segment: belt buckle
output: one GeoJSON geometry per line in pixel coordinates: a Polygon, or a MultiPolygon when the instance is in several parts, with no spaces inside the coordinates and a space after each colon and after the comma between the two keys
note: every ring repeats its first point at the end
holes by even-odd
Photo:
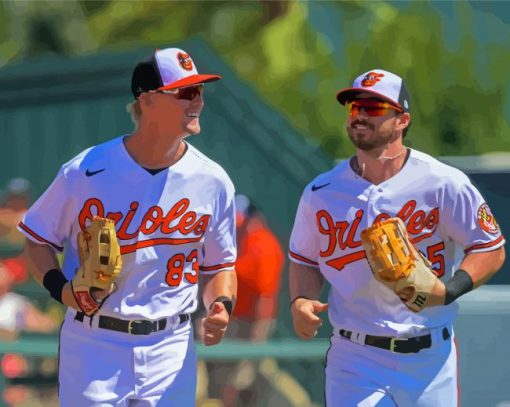
{"type": "Polygon", "coordinates": [[[409,339],[405,338],[398,338],[392,337],[390,340],[390,348],[389,350],[393,353],[397,353],[395,350],[396,346],[396,342],[399,341],[406,341],[409,339]]]}
{"type": "Polygon", "coordinates": [[[134,325],[135,326],[143,326],[145,321],[141,320],[130,320],[128,324],[128,333],[130,334],[137,335],[148,334],[146,328],[143,333],[139,331],[137,332],[133,332],[134,325]]]}

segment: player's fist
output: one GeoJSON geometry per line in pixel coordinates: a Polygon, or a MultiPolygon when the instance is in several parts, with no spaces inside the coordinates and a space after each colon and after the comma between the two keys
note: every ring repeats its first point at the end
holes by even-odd
{"type": "MultiPolygon", "coordinates": [[[[424,305],[420,310],[421,311],[422,309],[434,306],[443,305],[445,304],[446,289],[444,284],[441,280],[437,279],[433,286],[431,290],[427,295],[427,298],[424,305]]],[[[410,300],[414,295],[414,287],[406,287],[399,291],[397,294],[406,306],[407,306],[406,302],[410,300]]],[[[409,309],[414,312],[418,312],[416,310],[408,306],[409,309]]]]}
{"type": "Polygon", "coordinates": [[[318,330],[322,324],[323,320],[317,314],[327,311],[329,305],[320,302],[316,300],[312,300],[304,298],[299,298],[293,302],[291,306],[291,311],[296,335],[302,339],[309,340],[316,336],[318,330]]]}
{"type": "Polygon", "coordinates": [[[214,302],[212,305],[205,318],[202,319],[202,342],[207,346],[218,344],[223,337],[226,331],[229,320],[229,315],[223,303],[219,302],[214,302]]]}

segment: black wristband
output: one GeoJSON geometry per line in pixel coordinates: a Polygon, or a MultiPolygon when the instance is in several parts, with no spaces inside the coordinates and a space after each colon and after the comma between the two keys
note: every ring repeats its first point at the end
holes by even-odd
{"type": "Polygon", "coordinates": [[[471,277],[465,270],[460,269],[455,272],[453,277],[448,280],[445,284],[446,293],[445,294],[445,306],[451,303],[464,294],[472,290],[473,288],[473,281],[471,277]]]}
{"type": "Polygon", "coordinates": [[[49,292],[52,298],[59,302],[63,304],[62,299],[62,291],[64,286],[68,281],[63,274],[61,270],[55,269],[51,269],[44,275],[43,280],[43,285],[49,292]]]}
{"type": "Polygon", "coordinates": [[[229,298],[225,296],[219,296],[213,301],[209,309],[211,309],[214,303],[219,302],[223,304],[226,310],[230,317],[233,309],[233,301],[229,298]]]}
{"type": "Polygon", "coordinates": [[[291,302],[290,301],[289,308],[293,306],[291,305],[297,300],[301,298],[310,300],[310,298],[305,296],[299,296],[295,297],[291,302]]]}

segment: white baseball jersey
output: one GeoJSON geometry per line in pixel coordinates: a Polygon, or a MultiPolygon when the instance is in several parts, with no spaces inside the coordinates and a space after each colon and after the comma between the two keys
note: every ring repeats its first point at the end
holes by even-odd
{"type": "Polygon", "coordinates": [[[379,282],[373,276],[360,241],[360,232],[377,221],[392,217],[400,217],[407,226],[407,230],[414,244],[431,262],[444,282],[452,276],[466,253],[495,250],[504,244],[504,239],[492,213],[479,192],[462,172],[416,150],[411,150],[409,158],[401,170],[394,176],[378,185],[374,185],[356,174],[351,168],[348,160],[342,162],[332,170],[316,177],[305,189],[300,201],[290,241],[289,257],[294,262],[318,268],[331,285],[329,296],[329,318],[335,328],[363,332],[373,335],[388,336],[415,335],[427,329],[450,324],[454,318],[458,307],[455,302],[447,306],[425,308],[420,314],[410,311],[392,290],[379,282]]]}
{"type": "Polygon", "coordinates": [[[134,161],[125,148],[122,136],[86,150],[62,166],[55,180],[26,214],[19,228],[27,237],[37,243],[47,243],[60,252],[65,248],[63,271],[67,279],[72,279],[79,264],[77,248],[77,235],[88,223],[94,215],[111,218],[115,223],[123,260],[123,269],[117,281],[118,289],[104,303],[98,313],[125,319],[156,319],[192,312],[197,308],[198,274],[212,274],[222,270],[232,270],[236,259],[235,228],[234,187],[228,176],[221,167],[187,143],[187,151],[174,165],[153,175],[134,161]]]}

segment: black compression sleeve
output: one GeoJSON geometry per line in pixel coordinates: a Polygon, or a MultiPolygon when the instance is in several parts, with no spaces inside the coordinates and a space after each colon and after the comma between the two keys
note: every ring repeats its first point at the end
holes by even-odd
{"type": "Polygon", "coordinates": [[[471,277],[465,270],[460,269],[455,272],[454,276],[447,281],[445,285],[446,290],[445,299],[445,306],[451,303],[464,294],[472,290],[473,288],[473,281],[471,277]]]}
{"type": "Polygon", "coordinates": [[[61,270],[55,269],[50,269],[44,276],[43,281],[43,285],[49,292],[52,298],[61,303],[62,303],[62,291],[64,286],[68,281],[63,274],[61,270]]]}

